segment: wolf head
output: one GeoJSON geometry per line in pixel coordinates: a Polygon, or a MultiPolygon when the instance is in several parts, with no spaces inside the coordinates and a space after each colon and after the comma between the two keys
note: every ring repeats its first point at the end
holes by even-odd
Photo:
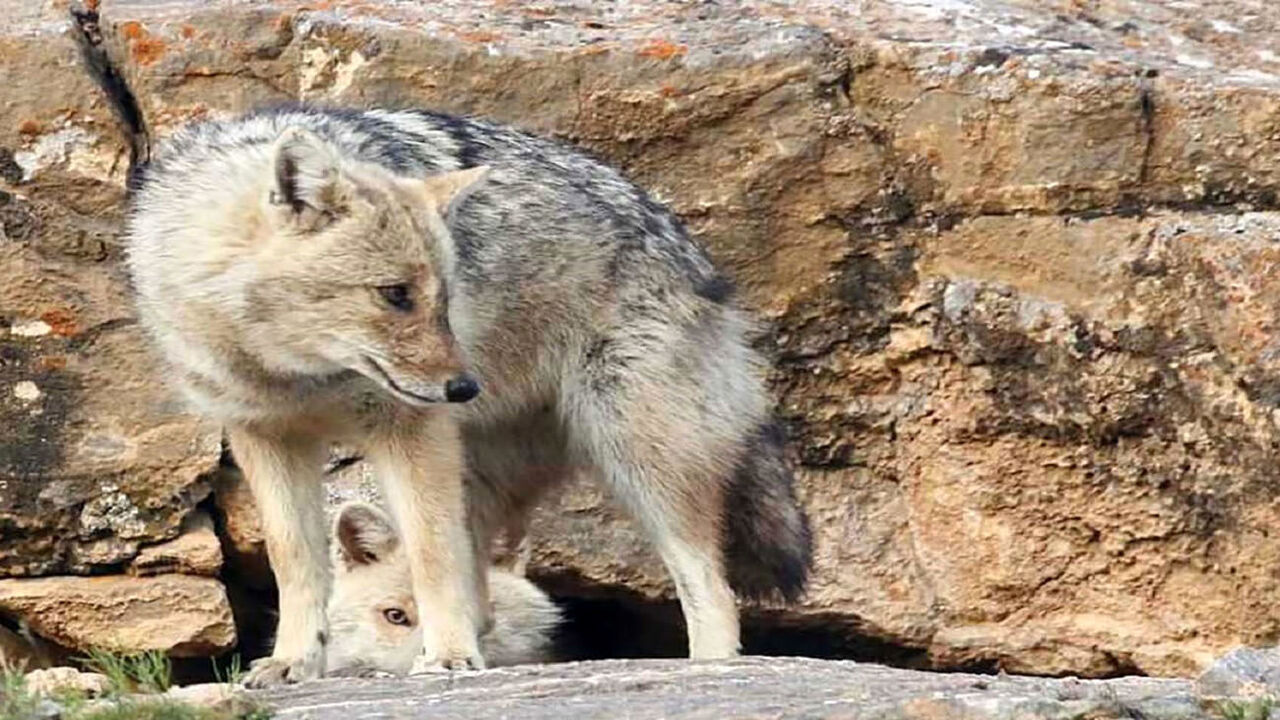
{"type": "Polygon", "coordinates": [[[453,242],[448,226],[449,215],[489,171],[484,166],[420,179],[400,177],[377,165],[354,160],[311,131],[291,126],[283,131],[270,150],[270,177],[260,201],[259,251],[252,281],[244,291],[245,314],[251,328],[250,348],[272,371],[305,375],[351,369],[370,378],[400,400],[413,404],[470,400],[480,392],[477,382],[466,374],[448,322],[448,283],[453,267],[453,242]]]}
{"type": "MultiPolygon", "coordinates": [[[[422,649],[421,623],[413,595],[408,562],[390,518],[380,508],[364,503],[349,503],[339,508],[333,524],[334,584],[328,607],[330,639],[327,649],[326,674],[378,671],[405,675],[422,649]]],[[[559,609],[549,597],[525,578],[493,568],[489,575],[493,620],[492,630],[480,638],[480,648],[488,666],[498,666],[554,660],[554,634],[561,619],[559,609]]]]}

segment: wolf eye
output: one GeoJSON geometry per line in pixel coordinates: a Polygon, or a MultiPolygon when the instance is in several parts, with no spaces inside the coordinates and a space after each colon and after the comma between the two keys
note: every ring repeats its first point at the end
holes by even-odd
{"type": "Polygon", "coordinates": [[[389,305],[398,310],[408,312],[412,310],[414,305],[411,295],[410,287],[406,284],[397,284],[393,285],[381,286],[376,289],[381,296],[389,305]]]}
{"type": "Polygon", "coordinates": [[[388,608],[383,611],[384,618],[390,623],[394,625],[408,626],[410,623],[409,617],[405,611],[398,608],[388,608]]]}

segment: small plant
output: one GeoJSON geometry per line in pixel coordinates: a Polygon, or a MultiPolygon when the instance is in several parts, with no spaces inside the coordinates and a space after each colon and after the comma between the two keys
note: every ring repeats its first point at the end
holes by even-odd
{"type": "Polygon", "coordinates": [[[87,657],[81,659],[86,668],[106,676],[109,685],[108,694],[114,696],[136,693],[158,694],[167,691],[172,685],[172,668],[169,658],[161,651],[147,651],[138,653],[120,654],[97,649],[90,651],[87,657]]]}
{"type": "Polygon", "coordinates": [[[17,669],[5,668],[0,676],[0,720],[24,720],[34,716],[39,704],[39,698],[30,692],[26,685],[23,673],[17,669]]]}
{"type": "Polygon", "coordinates": [[[1225,700],[1215,703],[1214,710],[1221,720],[1269,720],[1272,711],[1276,706],[1276,699],[1271,696],[1262,696],[1246,700],[1225,700]]]}
{"type": "MultiPolygon", "coordinates": [[[[105,676],[108,684],[104,699],[92,700],[83,690],[73,687],[58,688],[44,698],[30,690],[20,669],[10,668],[0,669],[0,720],[33,720],[44,716],[42,705],[46,700],[57,705],[61,720],[269,720],[271,711],[247,699],[235,699],[228,707],[208,708],[162,696],[172,685],[172,665],[164,653],[156,651],[122,654],[93,649],[81,661],[87,669],[105,676]]],[[[236,654],[228,662],[225,678],[215,663],[214,672],[219,682],[238,683],[243,674],[240,657],[236,654]]]]}
{"type": "Polygon", "coordinates": [[[227,660],[225,672],[220,666],[216,659],[211,659],[212,671],[216,682],[232,685],[239,685],[243,679],[245,671],[242,665],[241,657],[239,653],[235,653],[227,660]]]}

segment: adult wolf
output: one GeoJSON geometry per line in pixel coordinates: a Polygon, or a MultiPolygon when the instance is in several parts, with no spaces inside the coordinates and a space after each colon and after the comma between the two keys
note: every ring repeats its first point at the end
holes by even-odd
{"type": "Polygon", "coordinates": [[[745,339],[750,320],[732,303],[729,285],[671,213],[614,170],[577,150],[497,124],[425,111],[280,108],[185,127],[151,155],[139,106],[99,45],[95,13],[77,15],[86,64],[115,106],[136,159],[126,248],[141,319],[172,367],[172,376],[198,411],[220,420],[258,501],[282,602],[274,655],[255,664],[248,679],[257,685],[315,677],[323,667],[329,574],[319,478],[325,445],[332,439],[363,448],[375,465],[408,555],[419,614],[440,619],[426,635],[414,669],[483,667],[476,637],[488,623],[485,582],[489,542],[498,525],[521,513],[570,467],[589,467],[645,530],[672,576],[686,619],[692,658],[733,656],[740,646],[733,587],[745,595],[799,595],[810,564],[810,537],[763,386],[761,361],[745,339]]]}

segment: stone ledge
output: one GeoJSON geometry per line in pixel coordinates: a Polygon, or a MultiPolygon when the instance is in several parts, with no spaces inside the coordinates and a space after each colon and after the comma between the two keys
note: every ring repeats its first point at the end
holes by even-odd
{"type": "Polygon", "coordinates": [[[559,720],[563,718],[695,719],[766,718],[780,720],[792,718],[930,720],[961,718],[976,720],[1029,720],[1039,718],[1145,718],[1149,720],[1208,720],[1216,716],[1194,695],[1190,681],[1135,678],[1101,681],[959,674],[936,674],[841,661],[755,657],[730,661],[628,660],[504,668],[465,675],[374,680],[351,679],[327,680],[253,694],[273,709],[276,720],[345,720],[352,717],[475,718],[517,718],[559,720]]]}

